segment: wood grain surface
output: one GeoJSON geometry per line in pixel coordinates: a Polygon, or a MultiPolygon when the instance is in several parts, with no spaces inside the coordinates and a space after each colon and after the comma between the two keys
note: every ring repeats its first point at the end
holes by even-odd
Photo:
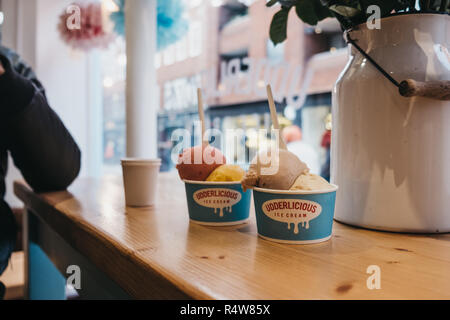
{"type": "Polygon", "coordinates": [[[258,238],[253,208],[250,223],[232,227],[208,227],[189,223],[184,187],[176,174],[161,174],[158,183],[158,202],[154,208],[137,209],[125,207],[121,178],[111,176],[100,179],[80,179],[66,192],[35,194],[22,182],[15,182],[15,193],[25,202],[26,206],[36,213],[72,246],[118,283],[127,292],[137,298],[251,299],[450,299],[450,235],[409,235],[372,231],[355,228],[335,222],[332,240],[323,243],[310,245],[282,245],[258,238]],[[381,268],[381,289],[368,290],[366,283],[369,276],[367,269],[372,264],[381,268]]]}

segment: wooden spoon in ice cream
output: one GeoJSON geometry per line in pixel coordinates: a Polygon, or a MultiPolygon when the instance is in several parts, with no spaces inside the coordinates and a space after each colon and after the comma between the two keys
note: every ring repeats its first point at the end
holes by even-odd
{"type": "MultiPolygon", "coordinates": [[[[268,100],[271,117],[272,122],[274,129],[279,131],[280,130],[276,108],[270,84],[266,87],[268,98],[268,100]]],[[[279,135],[279,145],[280,149],[287,150],[286,144],[285,143],[281,136],[281,132],[279,135]]]]}
{"type": "MultiPolygon", "coordinates": [[[[242,183],[244,190],[248,188],[257,187],[279,190],[288,190],[292,186],[299,175],[309,171],[307,165],[300,160],[297,156],[287,150],[286,144],[279,134],[279,148],[274,155],[272,147],[268,152],[263,154],[259,154],[253,159],[248,171],[244,177],[242,183]]],[[[274,101],[270,85],[268,85],[267,90],[269,105],[273,126],[275,130],[279,130],[279,124],[274,101]]]]}
{"type": "Polygon", "coordinates": [[[226,163],[226,159],[220,150],[209,145],[208,141],[205,141],[205,122],[202,93],[200,88],[197,89],[198,103],[198,110],[201,123],[201,144],[197,146],[185,149],[179,156],[177,165],[176,166],[181,179],[186,180],[205,181],[212,172],[217,168],[226,163]]]}

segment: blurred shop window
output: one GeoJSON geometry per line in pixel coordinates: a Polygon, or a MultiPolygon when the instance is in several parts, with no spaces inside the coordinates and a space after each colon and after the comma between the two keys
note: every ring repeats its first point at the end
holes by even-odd
{"type": "MultiPolygon", "coordinates": [[[[190,20],[189,25],[189,30],[186,36],[185,36],[174,44],[165,49],[162,53],[162,60],[163,65],[168,66],[186,59],[189,57],[196,57],[202,54],[202,22],[193,20],[195,21],[190,20]]],[[[161,61],[157,61],[157,65],[160,65],[161,61]]],[[[161,59],[159,56],[158,59],[161,59]]]]}
{"type": "MultiPolygon", "coordinates": [[[[179,40],[156,54],[154,63],[158,73],[164,73],[170,79],[161,84],[161,90],[157,90],[160,95],[160,103],[168,112],[187,112],[179,117],[168,116],[160,118],[158,125],[160,150],[164,151],[165,158],[170,155],[165,151],[170,150],[170,133],[181,125],[191,128],[190,121],[196,117],[190,113],[192,108],[196,108],[196,88],[202,85],[200,75],[178,76],[176,71],[164,68],[182,62],[190,58],[199,57],[203,52],[204,30],[203,13],[209,2],[204,0],[185,0],[186,9],[184,14],[189,26],[188,32],[179,40]]],[[[117,37],[116,41],[106,50],[101,51],[101,60],[103,91],[103,161],[105,173],[114,172],[120,164],[120,159],[126,155],[126,108],[125,104],[126,51],[125,41],[123,37],[117,37]]],[[[171,163],[165,163],[167,170],[171,167],[171,163]]]]}
{"type": "Polygon", "coordinates": [[[120,164],[120,158],[125,157],[125,135],[126,131],[125,122],[125,88],[126,66],[125,40],[121,37],[117,37],[114,43],[108,49],[102,52],[101,58],[103,86],[103,161],[107,172],[109,167],[120,164]]]}
{"type": "Polygon", "coordinates": [[[248,65],[244,63],[243,64],[243,59],[248,57],[248,50],[246,49],[240,49],[242,50],[238,50],[223,54],[220,55],[220,60],[222,63],[226,63],[226,65],[230,66],[229,63],[233,60],[239,60],[239,71],[244,72],[248,70],[248,65]]]}
{"type": "Polygon", "coordinates": [[[314,54],[331,51],[332,52],[338,49],[344,48],[347,46],[340,30],[336,30],[324,28],[317,26],[315,27],[306,27],[304,33],[305,31],[305,56],[310,57],[314,55],[314,54]]]}
{"type": "MultiPolygon", "coordinates": [[[[186,9],[184,17],[188,22],[189,27],[187,33],[179,40],[158,54],[155,60],[155,65],[162,79],[161,82],[160,99],[161,107],[158,114],[158,155],[162,160],[161,171],[168,171],[174,169],[174,164],[171,159],[171,152],[173,147],[172,134],[175,130],[182,128],[186,129],[194,140],[194,129],[195,123],[198,119],[197,108],[197,98],[196,94],[197,88],[202,86],[201,70],[191,72],[190,59],[197,59],[205,55],[204,50],[204,44],[206,35],[210,30],[205,27],[205,12],[209,6],[209,0],[185,0],[186,9]]],[[[209,127],[209,119],[206,119],[206,126],[209,127]]],[[[193,60],[194,65],[199,63],[193,60]]],[[[194,143],[193,139],[190,143],[194,143]]]]}
{"type": "Polygon", "coordinates": [[[155,56],[155,68],[158,69],[161,67],[162,61],[162,57],[160,53],[156,53],[155,56]]]}
{"type": "Polygon", "coordinates": [[[175,44],[176,56],[176,60],[177,62],[185,60],[188,56],[188,42],[186,37],[185,37],[179,41],[175,44]]]}
{"type": "Polygon", "coordinates": [[[203,0],[185,0],[183,1],[186,6],[190,8],[194,8],[200,5],[201,3],[202,5],[203,0]]]}
{"type": "Polygon", "coordinates": [[[163,51],[163,64],[166,65],[170,65],[174,63],[175,61],[175,45],[170,45],[168,48],[163,51]]]}
{"type": "Polygon", "coordinates": [[[219,30],[222,30],[226,26],[233,23],[239,23],[240,20],[248,18],[248,7],[243,1],[233,0],[227,1],[218,1],[217,4],[220,4],[219,10],[219,30]]]}
{"type": "Polygon", "coordinates": [[[178,78],[164,83],[164,94],[163,103],[165,111],[175,110],[179,110],[191,108],[195,108],[197,104],[197,100],[196,93],[197,88],[201,86],[201,76],[198,74],[193,76],[178,78]]]}
{"type": "Polygon", "coordinates": [[[270,39],[267,42],[266,52],[268,60],[271,65],[276,65],[282,63],[284,60],[284,51],[285,53],[284,43],[278,44],[277,43],[276,47],[270,39]]]}
{"type": "Polygon", "coordinates": [[[329,33],[327,39],[328,45],[332,51],[333,51],[338,49],[347,47],[347,45],[342,35],[342,33],[338,32],[340,33],[329,33]]]}
{"type": "Polygon", "coordinates": [[[202,23],[199,21],[190,21],[189,27],[189,31],[187,35],[188,38],[189,54],[190,57],[194,57],[199,56],[202,52],[203,49],[202,46],[203,41],[202,36],[203,29],[202,27],[202,23]]]}

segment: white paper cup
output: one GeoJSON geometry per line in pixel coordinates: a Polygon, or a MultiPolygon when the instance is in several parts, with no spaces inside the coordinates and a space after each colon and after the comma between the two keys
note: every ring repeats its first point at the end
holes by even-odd
{"type": "Polygon", "coordinates": [[[153,206],[155,203],[155,199],[156,195],[158,174],[161,166],[161,159],[143,159],[127,158],[121,160],[123,176],[126,206],[139,207],[153,206]]]}

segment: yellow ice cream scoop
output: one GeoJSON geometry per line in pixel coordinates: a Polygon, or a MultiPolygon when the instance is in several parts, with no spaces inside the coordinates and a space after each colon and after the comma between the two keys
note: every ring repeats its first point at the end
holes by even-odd
{"type": "Polygon", "coordinates": [[[244,175],[245,175],[245,171],[239,166],[238,165],[224,164],[215,169],[208,177],[206,181],[220,182],[229,181],[241,181],[244,175]]]}

